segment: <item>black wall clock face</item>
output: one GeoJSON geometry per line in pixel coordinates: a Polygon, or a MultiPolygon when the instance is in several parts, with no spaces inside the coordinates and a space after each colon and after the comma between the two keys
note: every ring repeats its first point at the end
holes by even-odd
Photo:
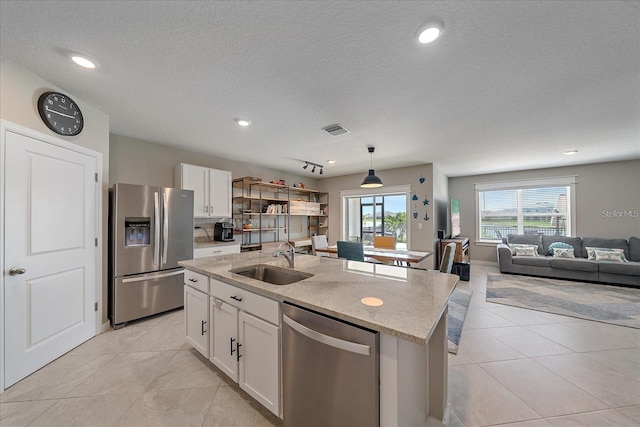
{"type": "Polygon", "coordinates": [[[38,100],[38,111],[44,123],[53,131],[58,134],[66,136],[73,136],[77,135],[82,131],[84,122],[82,114],[77,104],[69,97],[63,94],[55,92],[46,92],[41,95],[38,100]]]}

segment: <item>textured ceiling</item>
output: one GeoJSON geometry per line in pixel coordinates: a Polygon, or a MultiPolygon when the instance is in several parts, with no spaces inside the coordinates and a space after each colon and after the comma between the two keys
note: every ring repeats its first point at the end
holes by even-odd
{"type": "Polygon", "coordinates": [[[109,115],[111,133],[164,144],[178,145],[191,150],[302,174],[300,159],[325,164],[327,159],[336,159],[335,165],[326,165],[324,177],[363,172],[369,167],[368,144],[377,147],[372,163],[377,170],[432,162],[448,176],[452,176],[640,158],[640,1],[495,1],[487,2],[366,1],[312,2],[284,1],[164,1],[0,1],[0,55],[28,69],[109,115]],[[418,28],[435,17],[445,23],[445,34],[432,45],[420,45],[414,40],[418,28]],[[65,57],[66,50],[84,53],[101,63],[95,71],[81,70],[65,57]],[[352,132],[334,138],[320,129],[338,122],[352,132]],[[253,120],[249,128],[240,128],[233,122],[235,116],[253,120]],[[561,155],[568,149],[580,150],[574,157],[561,155]]]}

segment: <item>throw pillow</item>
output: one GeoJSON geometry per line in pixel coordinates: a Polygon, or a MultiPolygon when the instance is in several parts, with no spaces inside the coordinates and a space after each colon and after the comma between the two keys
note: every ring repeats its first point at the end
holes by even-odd
{"type": "Polygon", "coordinates": [[[624,249],[610,248],[587,247],[584,248],[586,249],[588,256],[588,260],[596,260],[596,251],[603,252],[611,252],[619,254],[623,262],[627,262],[627,260],[625,256],[624,255],[624,249]]]}
{"type": "Polygon", "coordinates": [[[549,245],[548,250],[548,254],[550,255],[554,255],[554,250],[557,248],[567,249],[571,249],[573,252],[573,246],[567,243],[563,242],[554,242],[549,245]]]}
{"type": "Polygon", "coordinates": [[[553,251],[553,257],[556,258],[575,258],[573,247],[569,248],[555,248],[553,251]]]}
{"type": "Polygon", "coordinates": [[[628,261],[624,258],[624,254],[622,253],[607,251],[603,251],[595,250],[595,261],[605,261],[624,262],[628,261]]]}
{"type": "Polygon", "coordinates": [[[538,256],[537,251],[537,247],[535,246],[524,247],[520,246],[521,247],[516,247],[516,251],[515,255],[518,256],[538,256]]]}
{"type": "Polygon", "coordinates": [[[537,255],[538,246],[537,245],[523,244],[514,244],[510,243],[509,246],[511,250],[512,254],[512,255],[516,255],[516,249],[519,248],[533,248],[537,255]]]}

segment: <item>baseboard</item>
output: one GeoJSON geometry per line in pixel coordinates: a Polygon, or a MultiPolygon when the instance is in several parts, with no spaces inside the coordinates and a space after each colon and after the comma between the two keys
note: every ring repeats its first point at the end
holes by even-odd
{"type": "Polygon", "coordinates": [[[99,332],[98,330],[98,334],[99,334],[103,333],[107,331],[111,328],[110,324],[111,323],[107,321],[101,325],[99,332]]]}
{"type": "Polygon", "coordinates": [[[471,260],[470,264],[473,266],[474,265],[482,265],[498,267],[498,265],[496,261],[492,261],[476,260],[471,260]]]}

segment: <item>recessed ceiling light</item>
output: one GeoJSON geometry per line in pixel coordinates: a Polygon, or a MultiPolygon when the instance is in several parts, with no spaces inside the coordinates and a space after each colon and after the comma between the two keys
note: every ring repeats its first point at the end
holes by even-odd
{"type": "Polygon", "coordinates": [[[423,44],[427,44],[432,42],[439,38],[443,31],[444,27],[443,23],[437,22],[431,22],[420,29],[418,36],[418,41],[423,44]]]}
{"type": "Polygon", "coordinates": [[[80,66],[84,68],[93,69],[97,68],[96,67],[96,63],[93,61],[83,56],[77,55],[73,55],[71,58],[73,62],[80,66]]]}
{"type": "Polygon", "coordinates": [[[336,160],[327,160],[327,161],[328,164],[332,164],[336,163],[336,160]]]}
{"type": "Polygon", "coordinates": [[[577,150],[570,150],[563,152],[564,155],[568,155],[568,156],[576,154],[579,151],[577,150]]]}
{"type": "Polygon", "coordinates": [[[236,118],[234,119],[237,124],[244,127],[249,126],[251,123],[251,121],[246,119],[240,118],[236,118]]]}

